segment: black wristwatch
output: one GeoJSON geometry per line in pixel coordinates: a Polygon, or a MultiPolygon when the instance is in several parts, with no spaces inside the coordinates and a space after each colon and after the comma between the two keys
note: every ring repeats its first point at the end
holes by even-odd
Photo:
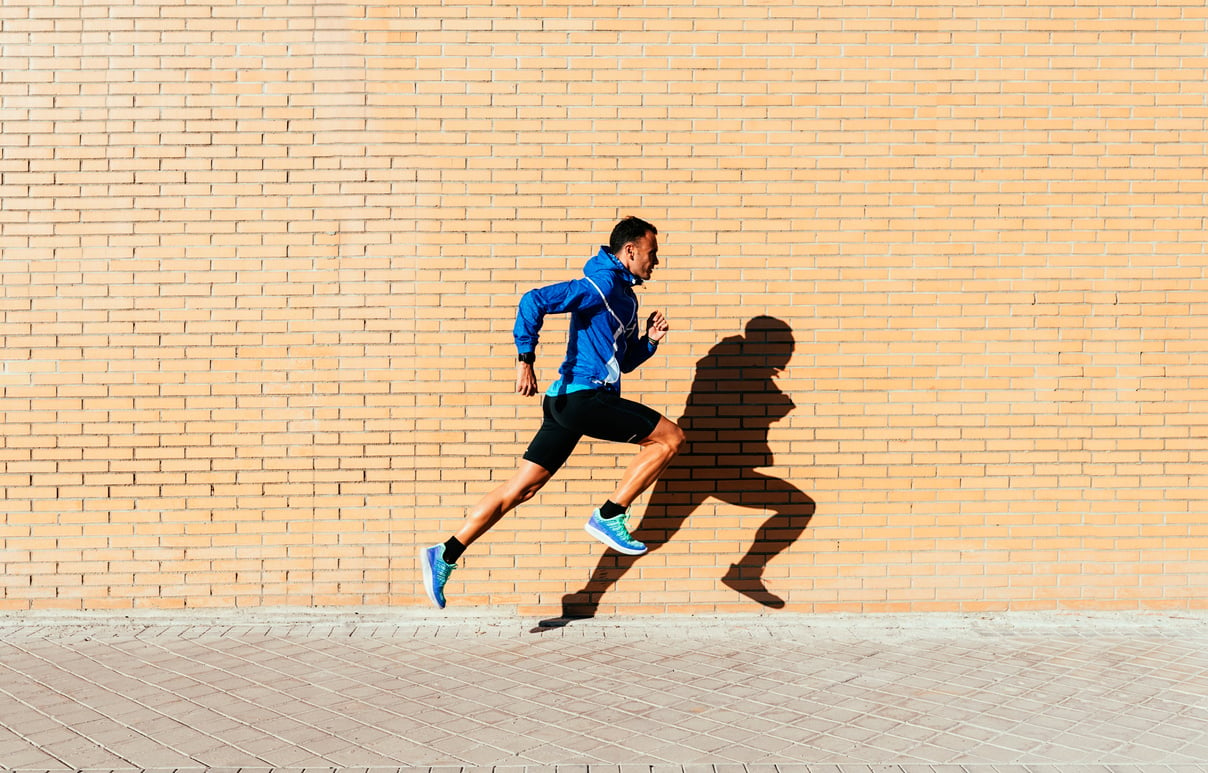
{"type": "Polygon", "coordinates": [[[518,354],[518,362],[528,364],[533,364],[535,361],[535,352],[526,352],[518,354]]]}

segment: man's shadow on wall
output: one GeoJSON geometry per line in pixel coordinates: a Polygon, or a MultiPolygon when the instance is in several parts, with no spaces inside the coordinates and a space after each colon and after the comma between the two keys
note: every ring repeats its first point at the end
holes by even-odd
{"type": "MultiPolygon", "coordinates": [[[[768,511],[772,514],[757,531],[750,549],[720,578],[724,585],[764,606],[779,610],[786,602],[765,586],[762,576],[766,565],[799,538],[817,509],[813,499],[790,482],[756,471],[774,464],[768,441],[770,425],[788,415],[797,406],[778,387],[772,377],[786,367],[796,346],[791,328],[781,320],[761,315],[748,322],[744,333],[720,341],[697,364],[695,377],[684,413],[678,420],[686,435],[686,444],[658,482],[634,536],[654,552],[673,538],[690,515],[711,496],[731,505],[768,511]]],[[[594,617],[603,596],[642,558],[609,551],[603,555],[584,588],[563,598],[562,616],[542,621],[533,632],[561,627],[574,620],[594,617]]]]}

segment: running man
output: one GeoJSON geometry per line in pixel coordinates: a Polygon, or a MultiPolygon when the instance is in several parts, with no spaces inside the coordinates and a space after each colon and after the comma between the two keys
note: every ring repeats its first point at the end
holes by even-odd
{"type": "Polygon", "coordinates": [[[650,407],[621,398],[620,378],[650,358],[669,331],[668,321],[659,310],[649,314],[644,335],[639,336],[638,300],[633,288],[650,279],[658,263],[657,227],[643,220],[630,216],[613,227],[609,243],[585,264],[583,278],[533,290],[522,296],[514,329],[518,358],[516,391],[523,396],[537,395],[538,385],[534,370],[536,344],[546,314],[570,313],[567,354],[559,370],[560,377],[546,390],[543,401],[544,420],[511,479],[483,497],[472,509],[460,529],[447,542],[420,550],[425,590],[436,607],[445,608],[444,587],[463,552],[510,511],[539,492],[567,460],[582,436],[639,445],[639,450],[610,498],[592,513],[584,529],[607,546],[628,556],[646,553],[646,545],[632,538],[628,526],[629,510],[634,500],[658,479],[685,442],[682,429],[650,407]]]}

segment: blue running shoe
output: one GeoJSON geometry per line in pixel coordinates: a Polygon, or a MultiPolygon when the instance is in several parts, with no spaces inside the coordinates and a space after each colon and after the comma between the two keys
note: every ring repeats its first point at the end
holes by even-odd
{"type": "Polygon", "coordinates": [[[596,509],[585,526],[587,532],[615,551],[628,555],[643,555],[647,550],[646,545],[632,538],[627,527],[629,513],[627,512],[610,519],[605,519],[600,516],[600,510],[596,509]]]}
{"type": "Polygon", "coordinates": [[[444,544],[440,544],[421,550],[420,559],[423,572],[423,583],[428,596],[433,603],[440,609],[445,609],[446,601],[444,594],[444,587],[456,565],[448,563],[443,560],[444,550],[444,544]]]}

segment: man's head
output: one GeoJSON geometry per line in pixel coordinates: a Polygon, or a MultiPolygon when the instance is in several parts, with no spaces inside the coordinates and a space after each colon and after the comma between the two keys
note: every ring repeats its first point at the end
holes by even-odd
{"type": "Polygon", "coordinates": [[[610,237],[609,249],[629,272],[639,279],[646,280],[650,279],[654,268],[659,262],[657,256],[657,227],[636,217],[627,217],[619,222],[614,228],[610,237]]]}

